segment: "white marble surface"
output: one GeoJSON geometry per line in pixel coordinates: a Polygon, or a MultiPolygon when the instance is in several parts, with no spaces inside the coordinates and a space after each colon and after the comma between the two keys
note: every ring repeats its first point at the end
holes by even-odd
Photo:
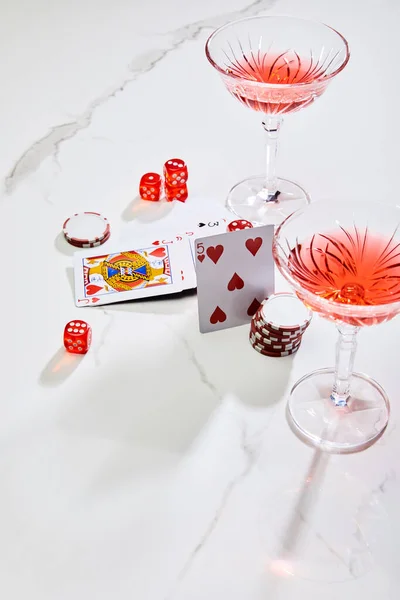
{"type": "Polygon", "coordinates": [[[257,0],[246,5],[245,0],[113,0],[14,0],[1,5],[0,213],[2,270],[0,436],[0,597],[9,600],[127,600],[243,600],[346,599],[398,599],[400,522],[398,473],[400,442],[398,429],[400,320],[361,333],[356,368],[372,375],[385,387],[392,401],[391,425],[380,443],[360,455],[329,458],[317,455],[294,437],[285,421],[285,394],[293,382],[311,369],[333,364],[335,335],[334,326],[315,319],[296,358],[279,361],[260,356],[249,347],[246,327],[203,336],[198,333],[195,296],[82,310],[74,308],[71,285],[71,251],[58,236],[63,219],[75,210],[101,210],[112,220],[114,239],[163,216],[163,210],[151,214],[132,203],[140,175],[175,155],[185,157],[190,167],[190,204],[205,198],[220,204],[232,183],[263,168],[262,131],[257,117],[230,98],[204,57],[203,45],[211,29],[235,17],[257,14],[290,14],[321,20],[339,29],[351,42],[352,58],[347,68],[314,106],[287,118],[282,133],[279,172],[301,182],[315,198],[377,197],[384,202],[397,201],[399,120],[397,71],[399,8],[397,0],[257,0]],[[90,353],[79,363],[60,348],[65,321],[78,316],[91,322],[95,339],[90,353]],[[350,544],[340,545],[347,530],[350,544]]]}

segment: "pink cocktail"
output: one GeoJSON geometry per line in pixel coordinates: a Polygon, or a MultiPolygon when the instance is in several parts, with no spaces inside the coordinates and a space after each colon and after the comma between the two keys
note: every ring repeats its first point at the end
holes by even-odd
{"type": "Polygon", "coordinates": [[[325,25],[291,17],[252,17],[227,24],[212,34],[206,43],[206,54],[208,59],[221,76],[228,91],[244,105],[263,114],[263,126],[266,132],[266,175],[247,178],[233,187],[227,198],[227,206],[235,215],[249,220],[256,224],[279,223],[287,216],[311,200],[306,191],[296,183],[277,177],[275,167],[278,135],[282,122],[283,115],[296,111],[310,104],[323,93],[329,83],[345,66],[349,59],[348,44],[344,37],[333,29],[325,25]]]}
{"type": "Polygon", "coordinates": [[[292,389],[288,403],[288,417],[293,428],[310,443],[325,450],[344,453],[362,450],[378,439],[386,429],[389,416],[389,400],[380,385],[367,376],[353,371],[358,332],[361,326],[370,326],[390,320],[400,312],[400,208],[377,203],[349,201],[345,203],[337,202],[315,202],[291,215],[278,227],[274,237],[273,250],[276,265],[293,287],[298,296],[309,308],[337,324],[339,332],[335,368],[321,369],[303,377],[292,389]]]}

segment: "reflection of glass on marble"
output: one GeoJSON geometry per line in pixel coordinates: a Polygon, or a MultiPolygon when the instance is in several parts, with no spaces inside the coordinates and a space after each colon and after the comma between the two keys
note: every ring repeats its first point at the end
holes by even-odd
{"type": "Polygon", "coordinates": [[[369,489],[359,480],[344,471],[337,470],[332,464],[328,464],[331,459],[329,455],[316,450],[308,471],[304,476],[293,474],[289,483],[268,491],[268,496],[264,499],[260,523],[263,547],[266,553],[266,569],[271,582],[278,578],[296,577],[307,580],[331,582],[340,582],[354,580],[368,573],[374,567],[374,559],[382,539],[389,535],[389,520],[377,491],[369,489]]]}

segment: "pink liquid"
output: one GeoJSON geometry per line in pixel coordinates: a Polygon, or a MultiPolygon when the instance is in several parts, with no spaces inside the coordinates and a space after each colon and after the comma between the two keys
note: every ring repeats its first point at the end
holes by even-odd
{"type": "Polygon", "coordinates": [[[302,58],[293,53],[281,55],[272,55],[265,53],[257,52],[236,62],[232,62],[225,71],[232,78],[237,78],[237,82],[226,82],[229,90],[238,100],[250,108],[269,114],[274,114],[292,112],[309,104],[324,91],[326,84],[323,80],[324,66],[319,64],[310,57],[302,58]],[[255,85],[256,82],[279,86],[278,88],[255,85]],[[294,88],[293,84],[305,84],[294,88]]]}
{"type": "MultiPolygon", "coordinates": [[[[372,234],[367,230],[359,230],[355,227],[347,231],[340,229],[324,234],[317,234],[308,241],[298,245],[290,252],[289,267],[292,275],[301,285],[305,289],[322,298],[332,301],[331,316],[344,320],[340,313],[335,313],[334,303],[361,306],[375,306],[400,302],[400,244],[394,240],[372,234]]],[[[379,319],[365,318],[354,323],[348,319],[353,324],[369,324],[379,322],[379,319]]],[[[394,308],[392,316],[397,312],[394,308]]]]}

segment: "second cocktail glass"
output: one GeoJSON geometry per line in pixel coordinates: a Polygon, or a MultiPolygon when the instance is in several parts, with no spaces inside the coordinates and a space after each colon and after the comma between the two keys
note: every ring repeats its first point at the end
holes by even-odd
{"type": "Polygon", "coordinates": [[[206,54],[209,61],[220,74],[229,92],[246,106],[264,114],[263,124],[266,134],[266,175],[247,178],[234,186],[228,195],[227,206],[236,216],[250,220],[255,224],[278,224],[290,214],[310,201],[308,193],[296,183],[276,176],[276,157],[278,136],[284,115],[298,110],[310,104],[324,92],[329,82],[346,66],[350,55],[347,41],[340,33],[323,24],[291,17],[269,16],[263,17],[252,17],[232,22],[220,28],[211,35],[206,44],[206,54]]]}
{"type": "Polygon", "coordinates": [[[363,450],[376,441],[386,429],[390,411],[388,398],[381,386],[368,376],[353,372],[358,330],[362,327],[374,325],[390,320],[400,313],[400,207],[361,201],[348,200],[347,202],[315,202],[291,215],[276,230],[273,245],[274,259],[279,270],[292,286],[297,295],[309,308],[337,324],[339,335],[336,352],[336,364],[334,368],[321,369],[306,375],[295,384],[290,394],[287,414],[292,428],[307,442],[322,450],[341,453],[348,453],[363,450]]]}

